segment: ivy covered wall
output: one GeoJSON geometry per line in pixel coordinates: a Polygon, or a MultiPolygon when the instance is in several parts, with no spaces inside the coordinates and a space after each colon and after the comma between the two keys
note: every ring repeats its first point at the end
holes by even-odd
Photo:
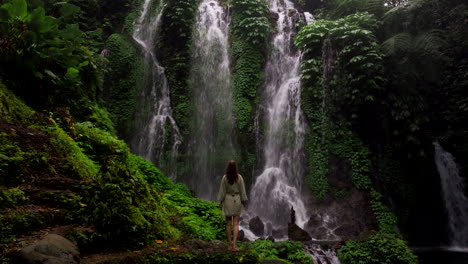
{"type": "MultiPolygon", "coordinates": [[[[264,80],[263,69],[266,60],[268,44],[267,41],[274,25],[271,25],[268,19],[268,3],[264,0],[232,0],[232,18],[230,30],[231,53],[232,59],[232,80],[235,104],[235,112],[237,120],[238,136],[241,151],[240,170],[249,175],[250,175],[257,160],[255,153],[257,144],[254,132],[255,116],[259,102],[259,98],[264,80]]],[[[248,183],[253,180],[250,176],[247,179],[248,183]]]]}

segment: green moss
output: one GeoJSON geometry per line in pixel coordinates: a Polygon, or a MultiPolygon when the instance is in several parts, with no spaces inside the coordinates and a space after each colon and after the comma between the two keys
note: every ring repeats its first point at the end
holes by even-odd
{"type": "Polygon", "coordinates": [[[24,193],[24,192],[17,188],[12,188],[10,189],[6,189],[4,190],[0,189],[0,208],[4,208],[13,207],[20,205],[24,203],[28,200],[24,193]]]}
{"type": "Polygon", "coordinates": [[[29,119],[34,113],[32,109],[27,106],[19,99],[9,90],[5,86],[0,79],[0,120],[3,120],[7,122],[12,122],[25,121],[29,119]]]}
{"type": "Polygon", "coordinates": [[[28,210],[20,212],[14,212],[0,215],[0,243],[4,243],[13,239],[20,235],[25,234],[44,227],[48,226],[53,223],[58,223],[62,221],[64,216],[62,212],[57,211],[57,212],[38,210],[28,210]]]}
{"type": "Polygon", "coordinates": [[[129,150],[124,141],[118,140],[118,139],[110,133],[95,126],[90,122],[84,122],[82,123],[77,123],[74,131],[77,135],[75,139],[77,144],[90,159],[96,162],[100,163],[110,155],[121,155],[125,154],[129,150]]]}
{"type": "Polygon", "coordinates": [[[16,142],[12,140],[8,134],[1,132],[0,135],[0,173],[3,177],[0,177],[0,184],[13,185],[21,182],[24,169],[21,165],[25,158],[24,154],[16,142]]]}
{"type": "Polygon", "coordinates": [[[84,154],[81,149],[72,137],[71,137],[65,132],[61,128],[54,126],[44,128],[44,132],[48,133],[53,136],[50,140],[51,146],[52,147],[66,157],[66,159],[63,165],[63,169],[71,173],[67,176],[72,176],[80,178],[94,177],[98,171],[98,168],[95,163],[84,154]]]}

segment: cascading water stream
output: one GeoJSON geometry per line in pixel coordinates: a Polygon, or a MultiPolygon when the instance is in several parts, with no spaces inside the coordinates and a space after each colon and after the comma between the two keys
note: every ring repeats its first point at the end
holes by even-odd
{"type": "Polygon", "coordinates": [[[143,88],[138,100],[138,109],[135,115],[135,122],[133,131],[137,131],[131,137],[129,145],[133,152],[154,163],[166,173],[170,178],[175,179],[176,171],[176,161],[178,153],[178,147],[180,146],[182,139],[175,121],[172,116],[172,110],[170,104],[169,90],[164,70],[157,59],[154,41],[157,37],[157,33],[160,25],[161,17],[164,6],[163,1],[149,0],[145,0],[142,9],[141,13],[134,23],[134,28],[133,38],[141,48],[144,58],[144,74],[142,80],[143,84],[143,88]]]}
{"type": "Polygon", "coordinates": [[[186,182],[198,197],[209,200],[214,199],[227,162],[232,159],[236,159],[237,151],[235,136],[235,122],[233,113],[232,94],[230,78],[230,61],[228,52],[229,46],[228,40],[229,16],[228,7],[223,7],[215,0],[204,0],[199,6],[196,21],[196,27],[194,31],[194,43],[192,59],[192,70],[190,80],[192,84],[194,97],[194,112],[190,143],[189,147],[194,174],[186,182]]]}
{"type": "Polygon", "coordinates": [[[269,0],[270,12],[278,14],[277,32],[273,39],[273,47],[267,61],[265,73],[265,90],[262,96],[265,126],[267,130],[263,144],[263,158],[265,163],[263,171],[256,179],[251,191],[251,202],[249,206],[249,214],[259,216],[267,225],[266,235],[272,235],[275,229],[284,229],[290,218],[290,208],[293,207],[296,212],[297,225],[303,227],[307,219],[306,208],[303,201],[301,192],[304,173],[305,156],[303,147],[306,130],[305,118],[300,106],[300,77],[298,72],[300,63],[300,53],[291,49],[295,32],[295,24],[292,16],[289,16],[290,10],[295,8],[290,0],[269,0]]]}
{"type": "Polygon", "coordinates": [[[435,160],[440,177],[441,182],[442,194],[448,218],[449,234],[449,246],[457,248],[468,248],[468,200],[464,193],[464,179],[459,174],[459,170],[453,156],[442,148],[438,142],[434,142],[435,150],[435,160]]]}

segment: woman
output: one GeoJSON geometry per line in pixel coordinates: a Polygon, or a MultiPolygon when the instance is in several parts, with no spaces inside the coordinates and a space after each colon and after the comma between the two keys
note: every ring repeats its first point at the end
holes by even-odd
{"type": "Polygon", "coordinates": [[[236,245],[239,228],[239,218],[244,209],[244,205],[247,200],[244,182],[242,176],[238,173],[237,166],[234,160],[230,160],[226,169],[226,173],[222,178],[218,195],[218,200],[223,214],[226,218],[226,227],[227,239],[229,244],[229,248],[234,251],[237,251],[236,245]],[[231,235],[232,225],[234,230],[231,235]]]}

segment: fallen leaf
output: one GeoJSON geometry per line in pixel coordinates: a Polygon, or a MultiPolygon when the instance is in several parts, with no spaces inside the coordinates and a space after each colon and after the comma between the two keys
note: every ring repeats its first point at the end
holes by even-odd
{"type": "Polygon", "coordinates": [[[154,241],[158,244],[162,244],[164,242],[161,240],[156,240],[154,241]]]}
{"type": "Polygon", "coordinates": [[[79,202],[79,204],[82,208],[83,207],[87,206],[87,204],[79,202]]]}

